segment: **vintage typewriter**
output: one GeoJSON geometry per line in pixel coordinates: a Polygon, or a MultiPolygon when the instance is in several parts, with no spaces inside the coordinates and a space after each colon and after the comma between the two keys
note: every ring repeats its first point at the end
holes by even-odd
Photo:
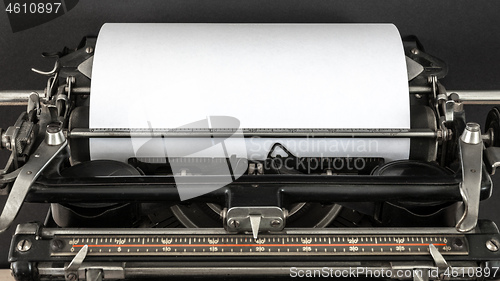
{"type": "Polygon", "coordinates": [[[89,111],[94,54],[99,52],[95,37],[85,37],[77,48],[44,55],[55,60],[54,69],[47,72],[34,70],[49,79],[41,91],[0,91],[0,105],[27,104],[27,109],[12,126],[1,131],[1,148],[12,151],[7,165],[0,173],[1,193],[9,197],[0,217],[0,231],[9,228],[24,202],[51,203],[45,222],[18,224],[8,253],[14,278],[18,280],[131,280],[197,277],[203,278],[298,277],[320,274],[337,277],[354,277],[349,273],[356,267],[360,277],[379,277],[383,279],[500,279],[500,235],[494,222],[478,220],[479,203],[490,196],[493,188],[491,178],[500,163],[500,110],[492,107],[484,126],[466,121],[463,104],[494,104],[500,102],[499,92],[446,90],[440,81],[447,73],[447,66],[443,61],[426,53],[416,38],[403,38],[409,89],[410,113],[410,129],[332,129],[241,129],[241,137],[303,138],[374,139],[409,139],[409,158],[389,161],[383,157],[360,157],[362,168],[316,165],[323,161],[342,161],[352,166],[360,164],[346,157],[299,156],[280,141],[276,141],[263,159],[247,159],[236,157],[177,157],[173,158],[129,157],[123,161],[108,159],[91,160],[88,143],[97,139],[115,140],[226,137],[236,134],[234,128],[176,129],[89,128],[89,111]],[[229,180],[218,167],[227,165],[242,172],[229,180]],[[185,184],[189,194],[183,196],[176,187],[185,184]],[[284,168],[278,165],[288,160],[296,166],[284,168]],[[398,275],[396,271],[407,271],[413,274],[398,275]],[[199,191],[207,186],[212,187],[209,192],[199,191]],[[373,276],[374,272],[383,272],[384,276],[373,276]]]}

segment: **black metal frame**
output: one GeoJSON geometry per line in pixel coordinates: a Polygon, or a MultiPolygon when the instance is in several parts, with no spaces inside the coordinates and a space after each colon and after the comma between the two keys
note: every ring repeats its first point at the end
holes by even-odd
{"type": "MultiPolygon", "coordinates": [[[[235,181],[224,187],[190,200],[217,203],[231,207],[243,204],[242,199],[261,205],[273,205],[282,206],[298,202],[372,202],[398,200],[407,200],[423,202],[428,201],[462,201],[459,188],[461,178],[454,175],[434,177],[390,176],[357,176],[290,175],[243,175],[235,181]]],[[[64,202],[154,202],[161,201],[178,202],[179,198],[175,181],[173,176],[136,176],[129,177],[75,178],[57,178],[53,179],[41,178],[32,187],[27,197],[26,202],[49,202],[53,203],[64,202]]],[[[492,183],[487,173],[483,169],[483,182],[481,190],[481,198],[485,199],[490,196],[492,183]]],[[[217,184],[216,176],[212,176],[210,183],[217,184]]],[[[185,180],[193,177],[196,184],[196,176],[186,176],[185,180]]]]}

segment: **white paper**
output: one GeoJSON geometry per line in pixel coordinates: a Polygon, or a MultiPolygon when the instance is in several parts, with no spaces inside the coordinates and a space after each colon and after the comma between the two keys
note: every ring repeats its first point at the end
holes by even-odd
{"type": "MultiPolygon", "coordinates": [[[[410,128],[408,83],[404,52],[399,33],[394,25],[387,24],[113,24],[105,24],[100,31],[95,52],[91,90],[90,128],[175,128],[213,116],[230,116],[238,119],[242,128],[410,128]]],[[[247,156],[262,159],[276,140],[291,147],[290,151],[298,156],[351,157],[383,157],[387,160],[408,159],[410,139],[375,139],[377,151],[359,149],[352,139],[309,139],[305,149],[298,146],[299,139],[281,139],[245,139],[247,156]],[[341,149],[310,149],[320,141],[330,148],[334,144],[341,149]],[[343,149],[354,144],[354,149],[343,149]]],[[[145,155],[158,156],[158,147],[149,142],[150,146],[145,148],[146,140],[112,139],[90,139],[91,159],[113,159],[123,161],[137,153],[139,143],[145,155]]],[[[171,147],[183,156],[197,139],[174,139],[171,147]]],[[[235,150],[237,155],[246,153],[240,143],[235,150]]],[[[210,152],[194,154],[198,156],[210,156],[210,152]]]]}

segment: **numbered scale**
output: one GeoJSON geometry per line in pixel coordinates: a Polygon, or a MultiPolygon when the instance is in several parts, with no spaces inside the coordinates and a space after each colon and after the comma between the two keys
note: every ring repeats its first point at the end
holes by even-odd
{"type": "Polygon", "coordinates": [[[157,255],[170,256],[221,255],[225,256],[240,255],[250,256],[283,255],[375,255],[429,255],[429,245],[433,244],[443,255],[467,255],[469,249],[464,235],[352,235],[261,235],[257,240],[248,235],[139,235],[135,236],[107,235],[85,235],[81,237],[57,235],[51,241],[53,245],[59,245],[59,247],[52,247],[51,256],[64,256],[75,255],[84,245],[88,245],[88,256],[95,256],[107,255],[114,256],[138,256],[157,255]]]}

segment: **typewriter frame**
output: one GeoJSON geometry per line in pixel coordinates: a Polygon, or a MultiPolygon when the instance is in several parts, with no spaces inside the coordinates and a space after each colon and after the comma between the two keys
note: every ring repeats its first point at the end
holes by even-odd
{"type": "MultiPolygon", "coordinates": [[[[478,124],[466,124],[463,103],[499,103],[500,97],[496,92],[447,91],[437,80],[445,76],[448,69],[444,63],[426,54],[416,40],[407,40],[404,45],[407,57],[420,65],[422,69],[408,69],[419,73],[410,82],[410,94],[413,99],[430,98],[437,124],[435,130],[421,129],[399,130],[342,130],[246,131],[244,137],[261,136],[286,137],[296,136],[333,137],[403,137],[434,141],[441,152],[436,160],[443,165],[458,159],[462,172],[430,179],[410,176],[381,176],[279,175],[255,174],[242,176],[232,183],[213,192],[191,199],[191,201],[216,203],[225,207],[221,213],[221,229],[176,230],[168,229],[58,229],[39,224],[27,224],[19,225],[13,238],[9,255],[14,275],[19,280],[33,280],[50,276],[71,281],[176,276],[281,276],[288,273],[287,268],[305,260],[303,267],[330,267],[346,270],[345,262],[390,270],[405,268],[412,270],[435,267],[442,273],[448,268],[500,267],[500,236],[495,224],[485,221],[478,221],[479,202],[491,196],[492,183],[489,175],[493,174],[500,161],[495,135],[500,135],[493,117],[486,134],[481,134],[478,124]],[[122,257],[103,258],[88,256],[82,251],[74,256],[54,257],[49,253],[56,235],[155,233],[164,235],[175,234],[218,234],[231,235],[238,232],[253,231],[252,213],[268,219],[268,224],[257,230],[280,234],[332,235],[337,234],[403,235],[456,234],[464,235],[471,250],[467,255],[448,256],[444,257],[429,246],[430,255],[416,256],[374,256],[366,255],[314,257],[303,256],[233,257],[229,261],[223,257],[122,257]],[[456,227],[382,228],[285,229],[288,206],[298,202],[369,202],[395,200],[426,201],[430,199],[451,202],[463,202],[464,209],[458,211],[456,227]],[[248,213],[244,220],[231,214],[242,210],[248,213]],[[488,146],[483,160],[483,144],[488,146]],[[445,148],[455,142],[455,149],[445,148]],[[251,192],[259,187],[259,193],[251,192]]],[[[67,122],[72,97],[89,95],[88,63],[95,47],[95,38],[86,38],[76,50],[58,58],[52,71],[38,73],[50,76],[44,91],[6,92],[0,94],[0,104],[7,105],[28,102],[27,113],[22,114],[14,126],[2,133],[2,146],[13,151],[6,168],[0,174],[0,183],[4,194],[10,193],[8,202],[0,218],[0,230],[6,229],[15,217],[23,202],[151,202],[179,200],[174,178],[169,176],[77,178],[46,177],[41,175],[57,175],[58,167],[69,155],[68,144],[70,140],[103,137],[198,137],[206,134],[224,136],[232,132],[210,131],[121,131],[91,130],[84,128],[68,128],[67,122]],[[39,110],[52,117],[36,123],[30,121],[39,110]]]]}

